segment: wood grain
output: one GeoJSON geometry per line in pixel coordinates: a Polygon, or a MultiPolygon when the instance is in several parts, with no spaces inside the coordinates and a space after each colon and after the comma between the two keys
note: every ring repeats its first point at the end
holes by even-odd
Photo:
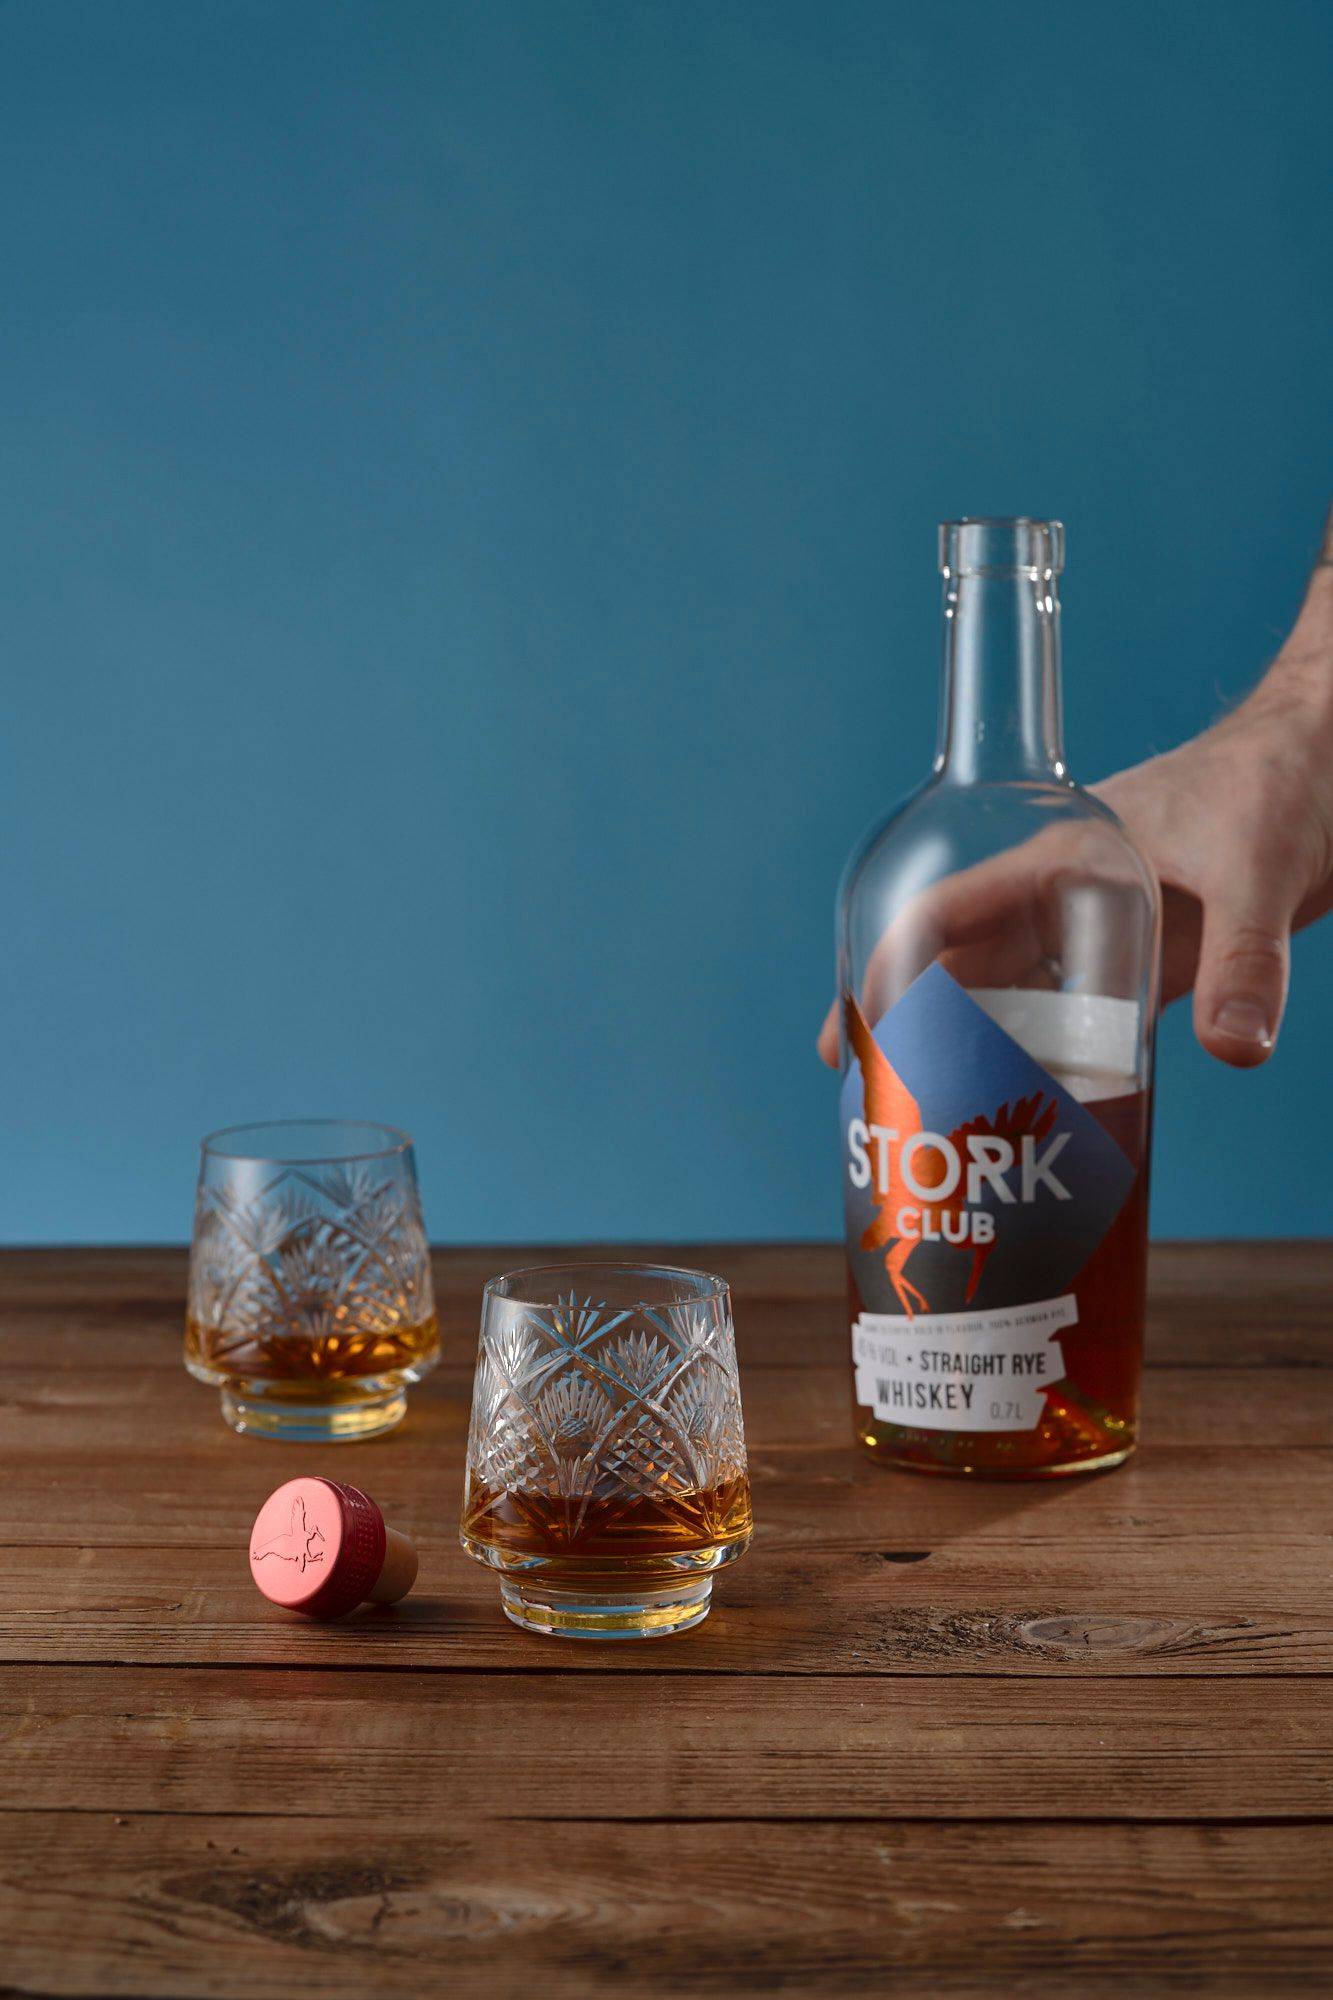
{"type": "Polygon", "coordinates": [[[620,1820],[694,1818],[1235,1819],[1325,1817],[1333,1806],[1333,1713],[1299,1682],[1157,1678],[1148,1682],[957,1679],[943,1687],[913,1679],[683,1676],[370,1671],[64,1668],[43,1669],[39,1711],[25,1669],[0,1673],[0,1745],[15,1783],[50,1806],[113,1811],[239,1811],[283,1797],[320,1814],[393,1814],[424,1825],[445,1794],[455,1815],[620,1820]]]}
{"type": "MultiPolygon", "coordinates": [[[[579,1646],[560,1656],[561,1673],[601,1672],[611,1657],[626,1674],[996,1675],[1105,1677],[1328,1674],[1333,1671],[1333,1607],[1329,1603],[1327,1537],[1290,1535],[1279,1542],[1238,1536],[1182,1577],[1178,1542],[1125,1536],[1074,1547],[1006,1541],[806,1556],[760,1548],[716,1584],[716,1609],[688,1646],[623,1647],[579,1646]]],[[[551,1648],[520,1638],[502,1617],[495,1578],[446,1545],[428,1548],[417,1592],[392,1614],[369,1608],[341,1624],[312,1627],[259,1599],[235,1548],[163,1548],[147,1566],[138,1548],[11,1548],[5,1555],[5,1588],[0,1603],[0,1660],[21,1663],[282,1666],[298,1664],[549,1672],[551,1648]]]]}
{"type": "Polygon", "coordinates": [[[307,1991],[329,2000],[389,1996],[646,1995],[946,1993],[1269,1993],[1323,1988],[1333,1942],[1328,1891],[1333,1839],[1328,1827],[1007,1825],[693,1822],[670,1829],[522,1823],[469,1829],[444,1810],[422,1831],[393,1820],[359,1819],[351,1842],[342,1823],[293,1816],[0,1814],[0,1890],[8,1907],[7,1992],[136,1995],[152,1990],[190,2000],[266,2000],[307,1991]]]}
{"type": "Polygon", "coordinates": [[[243,1554],[250,1518],[272,1484],[312,1465],[311,1451],[235,1439],[180,1364],[182,1252],[81,1250],[0,1254],[0,1994],[283,2000],[289,1995],[704,1993],[1261,1993],[1322,1990],[1333,1972],[1333,1368],[1333,1248],[1276,1244],[1171,1246],[1155,1251],[1143,1451],[1118,1473],[1054,1485],[980,1486],[885,1473],[850,1448],[840,1254],[826,1246],[687,1246],[671,1257],[722,1271],[734,1283],[759,1529],[751,1556],[718,1580],[715,1613],[695,1634],[645,1647],[565,1647],[514,1632],[500,1617],[495,1582],[457,1550],[456,1517],[480,1285],[496,1270],[572,1252],[481,1249],[437,1253],[447,1357],[395,1437],[328,1455],[419,1540],[422,1580],[407,1605],[322,1628],[276,1613],[250,1587],[243,1554]]]}

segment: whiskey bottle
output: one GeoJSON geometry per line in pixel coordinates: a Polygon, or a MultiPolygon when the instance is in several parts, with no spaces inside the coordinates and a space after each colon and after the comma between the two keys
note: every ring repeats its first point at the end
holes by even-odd
{"type": "Polygon", "coordinates": [[[860,841],[843,873],[838,930],[842,1060],[841,1121],[855,1424],[861,1446],[889,1466],[959,1474],[1030,1477],[1118,1464],[1136,1444],[1145,1290],[1149,1140],[1161,917],[1156,877],[1113,814],[1069,777],[1062,750],[1058,586],[1064,535],[1059,522],[967,519],[943,525],[944,651],[938,751],[929,780],[860,841]]]}

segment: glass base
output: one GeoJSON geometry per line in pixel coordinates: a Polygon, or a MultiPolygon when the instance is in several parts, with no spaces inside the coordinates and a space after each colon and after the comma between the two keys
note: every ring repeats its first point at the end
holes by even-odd
{"type": "Polygon", "coordinates": [[[669,1636],[689,1629],[706,1619],[711,1607],[712,1575],[697,1576],[684,1586],[660,1592],[600,1593],[554,1589],[538,1575],[505,1576],[500,1586],[505,1615],[519,1627],[549,1636],[599,1640],[640,1639],[669,1636]]]}
{"type": "Polygon", "coordinates": [[[277,1440],[327,1443],[359,1441],[379,1436],[395,1428],[406,1414],[407,1394],[401,1382],[390,1385],[367,1384],[366,1394],[325,1403],[264,1395],[257,1385],[221,1388],[221,1407],[224,1420],[238,1433],[277,1440]]]}

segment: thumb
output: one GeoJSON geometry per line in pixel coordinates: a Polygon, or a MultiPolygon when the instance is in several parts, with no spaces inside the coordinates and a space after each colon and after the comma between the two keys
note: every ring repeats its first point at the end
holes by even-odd
{"type": "Polygon", "coordinates": [[[1235,1067],[1254,1067],[1266,1061],[1274,1047],[1285,1004],[1289,972],[1291,900],[1272,882],[1235,884],[1205,902],[1199,962],[1194,991],[1194,1027],[1199,1042],[1208,1053],[1235,1067]]]}

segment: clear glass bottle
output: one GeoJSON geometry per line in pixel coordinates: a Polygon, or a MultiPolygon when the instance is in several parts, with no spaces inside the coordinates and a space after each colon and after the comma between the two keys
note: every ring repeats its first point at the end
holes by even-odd
{"type": "Polygon", "coordinates": [[[1068,776],[1061,738],[1058,580],[1064,549],[1060,523],[1011,519],[954,521],[940,530],[945,626],[939,745],[930,779],[861,840],[843,873],[838,930],[843,1070],[841,1118],[856,1428],[860,1443],[886,1465],[992,1477],[1056,1475],[1119,1463],[1135,1446],[1144,1315],[1149,1143],[1162,905],[1154,873],[1112,813],[1068,776]]]}

